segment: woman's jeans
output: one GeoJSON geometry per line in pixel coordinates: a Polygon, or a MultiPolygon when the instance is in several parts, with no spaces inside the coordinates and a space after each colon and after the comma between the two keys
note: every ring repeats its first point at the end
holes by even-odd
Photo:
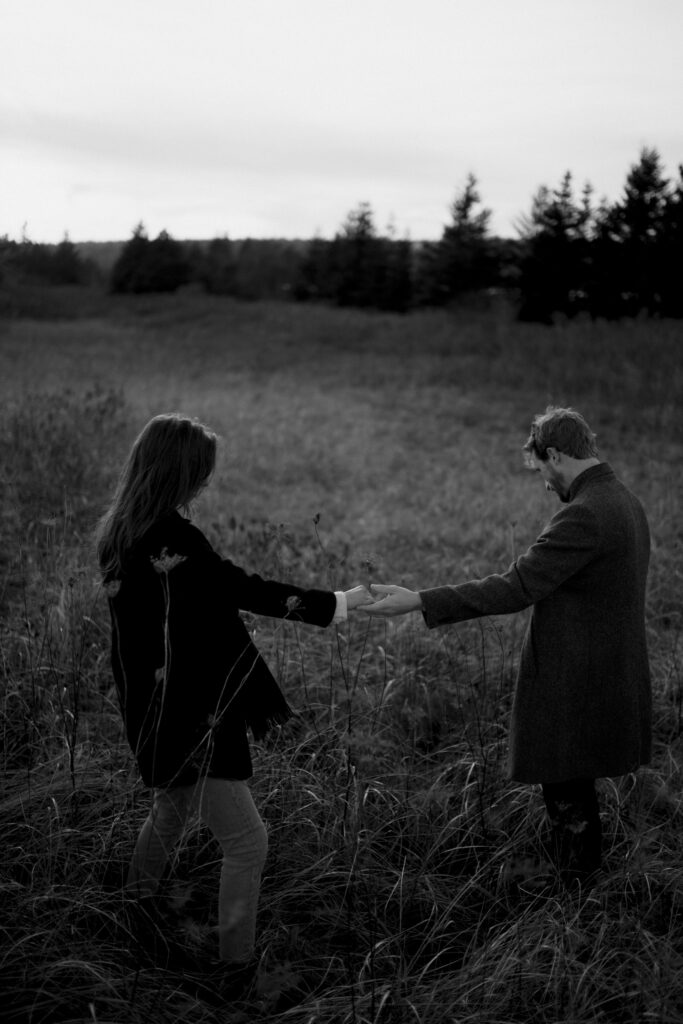
{"type": "Polygon", "coordinates": [[[577,779],[556,783],[548,783],[541,785],[551,827],[551,856],[562,877],[567,880],[575,879],[585,882],[600,868],[602,836],[598,801],[594,779],[577,779]]]}
{"type": "Polygon", "coordinates": [[[256,917],[261,875],[267,852],[267,832],[254,803],[247,783],[243,781],[203,777],[194,785],[155,790],[152,809],[138,836],[128,876],[127,889],[141,896],[154,894],[169,861],[174,847],[182,836],[189,818],[196,813],[221,845],[223,857],[220,879],[218,925],[220,959],[229,962],[246,962],[254,951],[256,917]]]}

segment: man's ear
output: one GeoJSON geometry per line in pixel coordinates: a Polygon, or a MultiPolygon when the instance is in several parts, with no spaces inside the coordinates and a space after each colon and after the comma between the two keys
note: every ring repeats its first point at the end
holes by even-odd
{"type": "Polygon", "coordinates": [[[552,463],[556,463],[559,459],[560,453],[556,448],[552,446],[548,446],[546,450],[549,459],[552,463]]]}

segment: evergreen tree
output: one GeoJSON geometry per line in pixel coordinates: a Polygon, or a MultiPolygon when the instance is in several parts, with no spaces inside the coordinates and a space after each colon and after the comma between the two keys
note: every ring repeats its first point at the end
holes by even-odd
{"type": "Polygon", "coordinates": [[[50,282],[53,269],[53,254],[50,246],[31,241],[25,234],[16,249],[14,264],[22,277],[35,279],[44,282],[50,282]]]}
{"type": "Polygon", "coordinates": [[[113,265],[110,278],[110,289],[114,292],[142,292],[149,291],[145,274],[148,263],[149,239],[144,225],[141,221],[134,227],[131,239],[125,244],[119,256],[113,265]]]}
{"type": "Polygon", "coordinates": [[[602,198],[595,214],[595,228],[591,251],[591,264],[592,268],[589,305],[592,316],[614,319],[637,312],[625,291],[625,259],[617,206],[602,198]]]}
{"type": "Polygon", "coordinates": [[[413,247],[409,239],[398,240],[390,237],[383,240],[384,244],[384,272],[382,276],[382,289],[378,297],[379,308],[388,311],[405,313],[412,306],[413,302],[414,277],[413,268],[413,247]]]}
{"type": "Polygon", "coordinates": [[[664,260],[664,238],[670,195],[669,181],[665,178],[659,154],[656,149],[643,148],[638,163],[632,166],[627,176],[622,200],[617,204],[609,221],[609,228],[621,246],[622,292],[625,296],[627,311],[633,313],[645,310],[651,313],[661,312],[662,303],[661,286],[665,271],[664,260]]]}
{"type": "Polygon", "coordinates": [[[148,290],[158,292],[173,292],[190,280],[190,269],[182,244],[173,239],[164,229],[150,244],[148,252],[149,256],[149,277],[151,281],[151,285],[148,290]]]}
{"type": "Polygon", "coordinates": [[[0,287],[6,279],[13,264],[17,247],[17,243],[9,239],[8,234],[0,236],[0,287]]]}
{"type": "Polygon", "coordinates": [[[363,202],[351,211],[332,241],[317,237],[309,242],[298,266],[298,275],[291,295],[300,302],[311,299],[333,302],[338,305],[403,312],[411,307],[413,294],[413,247],[408,239],[396,240],[390,225],[386,236],[380,236],[375,228],[373,211],[368,203],[363,202]]]}
{"type": "Polygon", "coordinates": [[[348,214],[341,231],[334,238],[331,253],[332,271],[336,280],[335,297],[340,306],[370,307],[376,306],[382,289],[382,279],[384,272],[382,248],[375,229],[373,212],[369,203],[362,202],[348,214]]]}
{"type": "Polygon", "coordinates": [[[63,284],[78,284],[84,282],[87,271],[86,265],[80,256],[76,247],[70,240],[66,234],[64,239],[57,245],[52,258],[52,268],[51,279],[54,283],[63,284]]]}
{"type": "Polygon", "coordinates": [[[683,165],[678,166],[678,179],[671,188],[665,210],[662,228],[661,257],[661,311],[664,316],[683,317],[683,165]]]}
{"type": "Polygon", "coordinates": [[[162,231],[154,241],[150,241],[144,227],[141,222],[136,227],[131,238],[126,244],[112,269],[110,281],[111,290],[115,292],[145,293],[152,292],[173,292],[190,279],[190,270],[183,246],[172,238],[166,231],[162,231]]]}
{"type": "Polygon", "coordinates": [[[334,300],[336,296],[335,291],[336,285],[333,264],[332,242],[316,236],[307,244],[305,252],[300,262],[297,276],[292,292],[293,297],[298,301],[319,300],[334,300]]]}
{"type": "Polygon", "coordinates": [[[526,248],[521,267],[520,286],[521,302],[518,315],[520,319],[552,323],[553,314],[558,312],[571,315],[588,308],[591,272],[590,263],[590,244],[594,227],[594,214],[592,206],[592,187],[587,183],[584,187],[580,201],[575,200],[571,172],[567,171],[556,189],[551,190],[542,185],[533,197],[531,212],[518,223],[518,230],[526,248]]]}
{"type": "Polygon", "coordinates": [[[664,175],[658,150],[645,148],[641,150],[639,162],[631,167],[626,179],[623,199],[617,206],[617,226],[623,241],[636,244],[654,244],[661,237],[666,216],[666,211],[669,198],[669,183],[664,175]]]}
{"type": "Polygon", "coordinates": [[[24,281],[52,285],[78,284],[84,283],[93,270],[92,266],[81,257],[76,246],[69,240],[68,235],[57,245],[32,242],[24,233],[20,243],[10,242],[6,237],[0,241],[5,243],[4,248],[3,261],[8,268],[12,268],[15,277],[24,281]]]}
{"type": "Polygon", "coordinates": [[[635,315],[640,312],[663,313],[667,301],[664,294],[668,277],[667,260],[667,227],[671,206],[675,199],[663,174],[659,155],[655,149],[642,149],[638,163],[632,166],[627,176],[622,199],[611,205],[603,200],[596,214],[596,226],[593,250],[593,275],[591,299],[592,314],[613,318],[635,315]]]}
{"type": "Polygon", "coordinates": [[[426,244],[421,251],[419,288],[421,300],[429,304],[444,304],[466,294],[480,291],[497,283],[498,271],[495,250],[489,237],[489,225],[491,211],[485,208],[477,209],[481,202],[477,180],[473,174],[469,174],[463,189],[456,197],[451,206],[451,223],[445,226],[440,241],[434,244],[426,244]]]}
{"type": "Polygon", "coordinates": [[[193,265],[195,277],[204,287],[208,293],[219,295],[229,295],[234,293],[236,266],[236,260],[233,243],[226,236],[212,239],[204,249],[196,253],[191,261],[193,265]]]}

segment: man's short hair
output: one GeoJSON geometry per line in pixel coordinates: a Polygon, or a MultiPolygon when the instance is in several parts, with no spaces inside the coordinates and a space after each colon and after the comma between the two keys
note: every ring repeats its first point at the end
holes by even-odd
{"type": "Polygon", "coordinates": [[[582,459],[597,457],[596,435],[592,432],[584,418],[575,409],[548,406],[545,413],[537,414],[532,421],[530,435],[523,449],[530,456],[534,456],[541,461],[546,461],[548,457],[547,448],[552,447],[573,458],[582,459]]]}

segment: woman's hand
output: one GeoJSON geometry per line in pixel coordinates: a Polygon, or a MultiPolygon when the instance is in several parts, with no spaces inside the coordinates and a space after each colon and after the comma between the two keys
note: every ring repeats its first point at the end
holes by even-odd
{"type": "Polygon", "coordinates": [[[365,606],[374,602],[374,598],[365,586],[361,585],[345,592],[347,604],[347,610],[350,611],[356,608],[365,606]]]}
{"type": "Polygon", "coordinates": [[[362,607],[365,612],[372,615],[387,616],[395,616],[422,609],[422,601],[419,594],[403,587],[392,585],[371,584],[371,591],[374,598],[374,603],[362,607]]]}

